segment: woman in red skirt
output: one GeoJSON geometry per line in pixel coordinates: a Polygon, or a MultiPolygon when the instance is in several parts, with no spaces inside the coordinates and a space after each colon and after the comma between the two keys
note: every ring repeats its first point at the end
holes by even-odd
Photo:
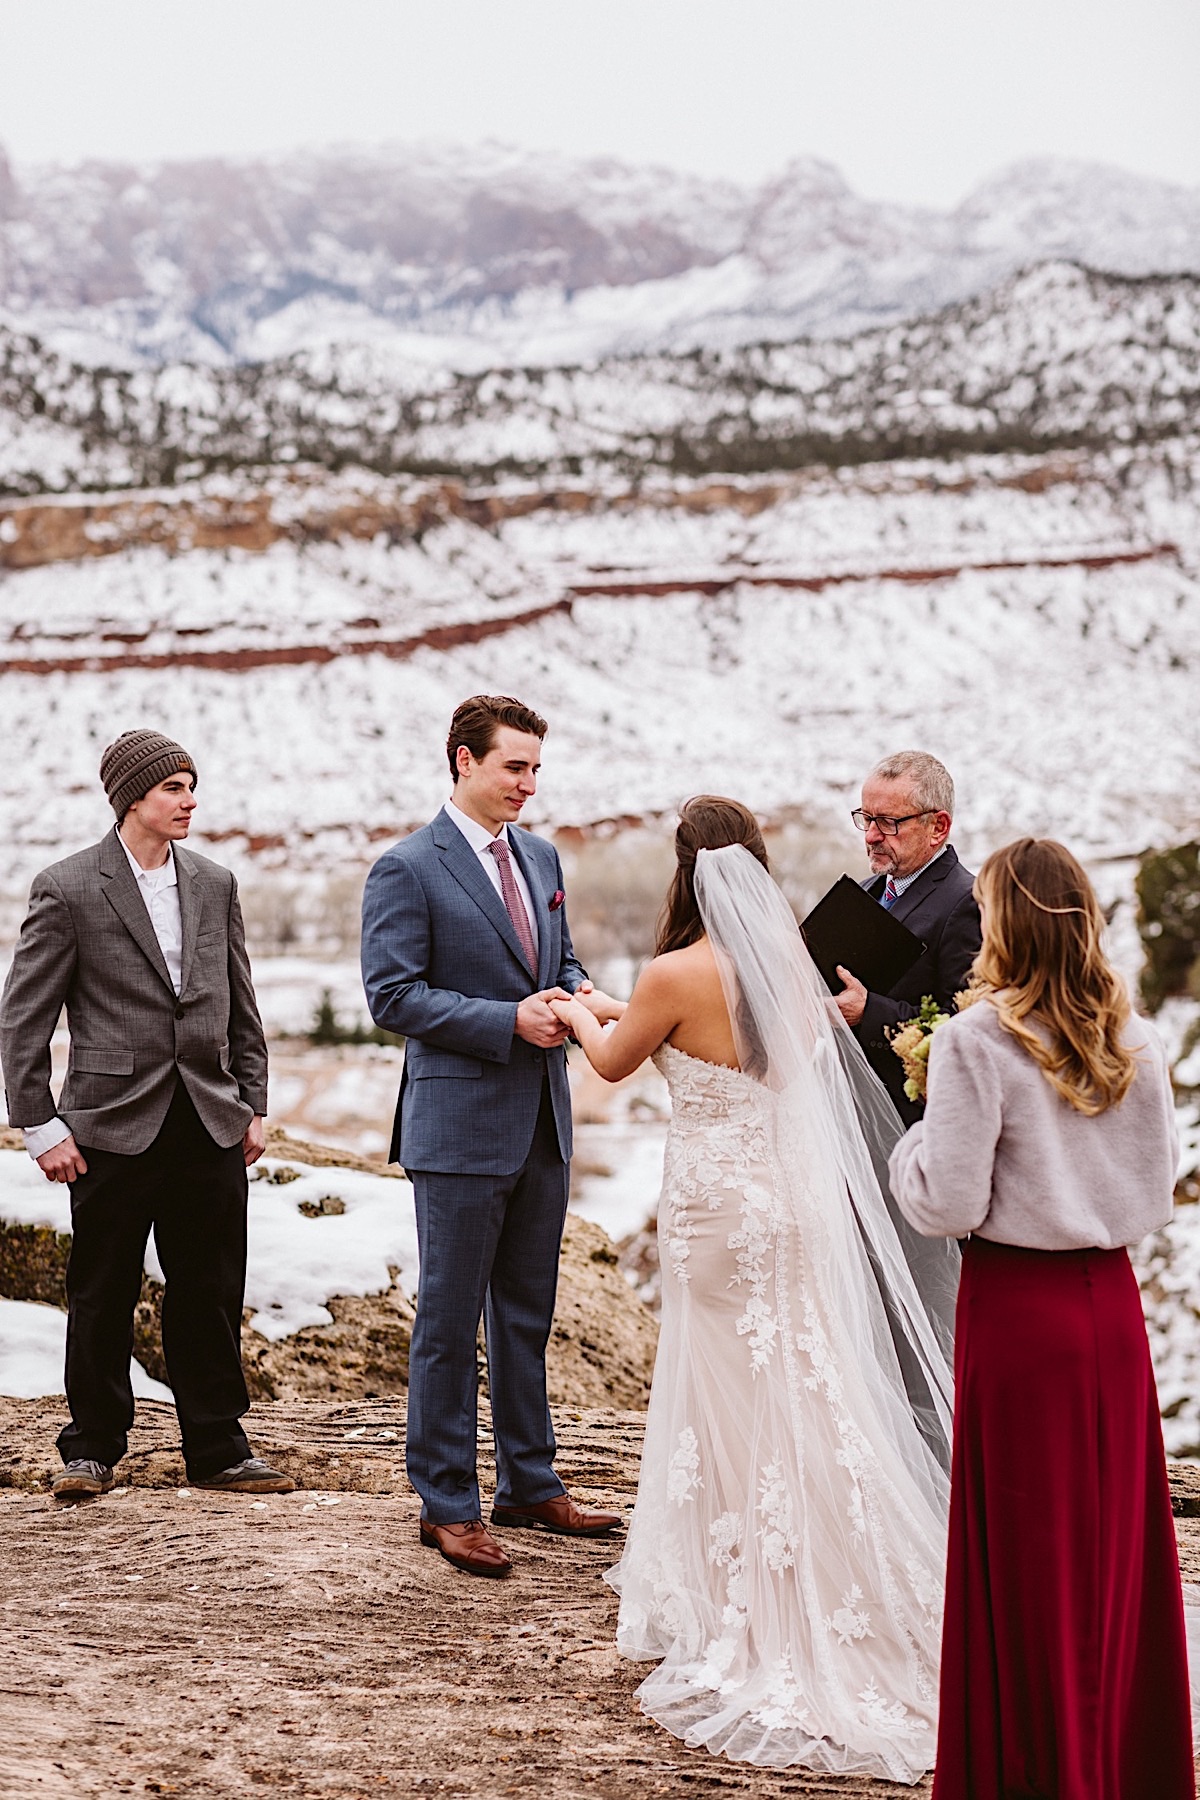
{"type": "Polygon", "coordinates": [[[934,1800],[1193,1800],[1195,1790],[1183,1605],[1157,1401],[1139,1295],[1125,1248],[1170,1218],[1178,1148],[1166,1055],[1152,1030],[1133,1016],[1124,987],[1102,953],[1102,916],[1084,870],[1054,841],[1023,839],[988,858],[976,882],[984,937],[967,1003],[932,1038],[926,1114],[892,1154],[892,1189],[901,1208],[922,1233],[966,1237],[957,1317],[955,1434],[934,1800]]]}

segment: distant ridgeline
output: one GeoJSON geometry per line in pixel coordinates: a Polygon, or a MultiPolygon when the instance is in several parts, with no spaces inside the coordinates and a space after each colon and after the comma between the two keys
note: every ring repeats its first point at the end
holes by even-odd
{"type": "Polygon", "coordinates": [[[395,359],[361,344],[304,351],[280,360],[223,367],[180,363],[129,370],[81,366],[24,334],[0,328],[0,496],[164,487],[223,473],[261,480],[269,471],[367,469],[379,475],[443,475],[484,484],[507,478],[533,482],[754,474],[907,458],[1146,445],[1189,434],[1200,402],[1200,276],[1118,277],[1059,262],[1027,269],[992,291],[929,316],[846,337],[615,357],[586,366],[508,368],[467,375],[398,374],[395,359]]]}

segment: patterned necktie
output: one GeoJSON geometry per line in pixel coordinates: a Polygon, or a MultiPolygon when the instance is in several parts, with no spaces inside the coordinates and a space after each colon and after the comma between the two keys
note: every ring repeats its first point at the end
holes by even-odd
{"type": "Polygon", "coordinates": [[[881,903],[885,909],[890,911],[898,897],[893,875],[889,873],[886,879],[885,886],[881,899],[881,903]]]}
{"type": "Polygon", "coordinates": [[[503,899],[530,971],[536,976],[537,960],[529,919],[513,874],[510,848],[505,838],[498,836],[487,846],[498,866],[503,899]]]}

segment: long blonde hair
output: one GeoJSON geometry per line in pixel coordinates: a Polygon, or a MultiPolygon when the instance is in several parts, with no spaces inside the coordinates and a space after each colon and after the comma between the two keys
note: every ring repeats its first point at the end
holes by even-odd
{"type": "Polygon", "coordinates": [[[1079,1112],[1092,1117],[1121,1102],[1133,1081],[1138,1061],[1122,1039],[1132,1011],[1125,986],[1102,949],[1103,916],[1088,877],[1074,856],[1055,840],[1023,838],[989,855],[977,876],[976,893],[986,912],[985,936],[963,1004],[986,998],[996,1007],[1001,1023],[1041,1067],[1054,1089],[1079,1112]]]}

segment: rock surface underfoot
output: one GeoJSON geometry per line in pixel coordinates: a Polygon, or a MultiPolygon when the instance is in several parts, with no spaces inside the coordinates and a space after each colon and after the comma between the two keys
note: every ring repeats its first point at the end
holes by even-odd
{"type": "MultiPolygon", "coordinates": [[[[253,1441],[305,1483],[294,1495],[256,1500],[183,1489],[171,1409],[143,1403],[117,1491],[99,1501],[59,1506],[43,1490],[62,1402],[0,1400],[0,1600],[2,1604],[0,1794],[4,1800],[179,1794],[195,1800],[236,1800],[272,1792],[302,1800],[361,1800],[370,1795],[469,1800],[512,1795],[648,1800],[679,1796],[881,1796],[929,1792],[884,1783],[752,1770],[686,1748],[641,1716],[634,1695],[641,1671],[614,1652],[615,1596],[602,1579],[615,1547],[521,1532],[504,1533],[518,1564],[508,1581],[472,1581],[417,1545],[418,1504],[402,1478],[403,1402],[293,1403],[262,1407],[248,1420],[253,1441]]],[[[579,1496],[628,1511],[635,1490],[643,1415],[559,1409],[560,1471],[579,1496]]],[[[1185,1569],[1200,1576],[1200,1517],[1178,1520],[1185,1569]]],[[[1175,1470],[1177,1504],[1200,1512],[1200,1480],[1175,1470]]]]}

